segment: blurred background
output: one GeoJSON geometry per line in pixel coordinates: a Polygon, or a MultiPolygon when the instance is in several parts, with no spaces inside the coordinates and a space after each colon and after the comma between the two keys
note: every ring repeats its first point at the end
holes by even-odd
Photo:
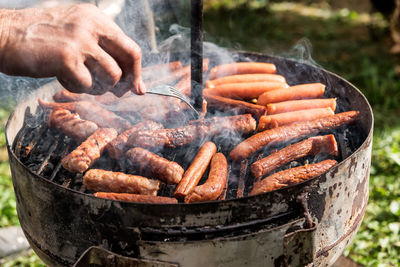
{"type": "MultiPolygon", "coordinates": [[[[399,66],[400,38],[397,32],[400,0],[307,0],[289,1],[267,0],[204,0],[204,21],[205,39],[220,46],[240,50],[252,51],[302,60],[318,65],[343,77],[351,82],[365,94],[372,106],[375,117],[375,127],[370,184],[370,198],[366,215],[355,239],[344,254],[355,262],[367,266],[400,266],[400,125],[400,91],[399,66]]],[[[163,40],[171,36],[170,26],[175,23],[189,28],[189,0],[138,0],[102,1],[85,1],[95,3],[109,15],[113,16],[126,33],[139,42],[145,51],[155,51],[163,40]]],[[[34,90],[51,79],[33,79],[0,75],[0,227],[19,225],[15,207],[15,200],[8,163],[4,132],[5,123],[14,105],[28,92],[34,90]]],[[[21,254],[0,259],[1,266],[43,266],[43,262],[29,249],[21,254]]],[[[51,6],[61,3],[56,1],[21,0],[0,0],[0,8],[22,8],[32,6],[51,6]]],[[[61,1],[62,5],[76,1],[61,1]]]]}

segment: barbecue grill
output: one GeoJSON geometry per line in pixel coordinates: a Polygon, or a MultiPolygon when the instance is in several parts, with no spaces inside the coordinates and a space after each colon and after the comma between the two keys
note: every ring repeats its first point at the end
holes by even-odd
{"type": "Polygon", "coordinates": [[[328,266],[334,263],[352,239],[361,223],[368,200],[368,186],[373,126],[372,111],[367,101],[358,89],[338,76],[316,67],[286,59],[251,53],[233,53],[237,61],[271,62],[277,65],[278,72],[286,77],[289,84],[320,82],[327,85],[327,97],[337,97],[339,112],[346,110],[359,110],[361,116],[358,124],[335,134],[338,141],[342,161],[323,175],[300,184],[255,196],[236,198],[239,181],[230,183],[226,200],[189,204],[154,204],[132,203],[97,198],[81,189],[81,177],[64,177],[59,162],[62,154],[68,152],[68,139],[46,128],[37,102],[38,98],[49,99],[61,87],[56,83],[51,83],[33,93],[26,101],[19,104],[9,118],[6,128],[6,136],[19,219],[23,230],[32,247],[44,262],[52,266],[87,266],[91,264],[95,266],[140,262],[141,266],[201,266],[205,264],[212,266],[301,266],[313,263],[317,266],[328,266]],[[35,151],[40,151],[41,158],[29,158],[35,151]],[[55,144],[47,140],[58,140],[55,144]]]}

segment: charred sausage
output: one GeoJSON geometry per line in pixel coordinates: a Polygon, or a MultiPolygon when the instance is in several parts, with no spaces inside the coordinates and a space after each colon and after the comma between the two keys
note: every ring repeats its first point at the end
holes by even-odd
{"type": "Polygon", "coordinates": [[[84,142],[62,159],[62,166],[66,169],[71,172],[75,172],[82,173],[86,171],[91,165],[99,159],[106,145],[117,136],[116,130],[111,128],[100,128],[85,140],[84,142]]]}
{"type": "Polygon", "coordinates": [[[168,197],[145,195],[136,194],[120,193],[97,192],[93,195],[100,198],[101,198],[131,202],[153,203],[154,204],[173,204],[177,203],[177,199],[168,197]]]}
{"type": "Polygon", "coordinates": [[[147,121],[143,121],[136,124],[131,128],[125,131],[119,135],[107,145],[106,149],[107,149],[108,154],[111,158],[118,159],[123,157],[126,150],[127,149],[126,144],[128,140],[129,136],[130,136],[136,133],[137,131],[142,130],[153,130],[162,129],[164,128],[162,124],[149,120],[145,120],[147,121]]]}
{"type": "Polygon", "coordinates": [[[96,123],[99,127],[108,128],[110,127],[116,129],[120,134],[131,127],[130,123],[121,117],[112,112],[107,110],[96,104],[88,101],[83,101],[64,103],[46,102],[40,99],[39,100],[39,105],[45,108],[55,109],[56,108],[63,108],[78,113],[82,119],[88,120],[96,123]]]}
{"type": "Polygon", "coordinates": [[[149,179],[141,176],[125,174],[126,173],[115,172],[98,169],[91,169],[85,173],[83,179],[83,183],[85,187],[89,190],[94,191],[99,191],[119,193],[127,193],[149,195],[156,196],[159,189],[160,182],[156,180],[149,179]]]}
{"type": "Polygon", "coordinates": [[[146,176],[148,175],[154,178],[158,178],[169,184],[176,184],[180,182],[183,176],[184,170],[178,163],[170,161],[151,152],[145,149],[138,147],[131,149],[126,152],[127,157],[131,162],[134,166],[138,167],[140,173],[146,176]]]}
{"type": "Polygon", "coordinates": [[[347,112],[340,113],[327,117],[310,121],[295,123],[275,128],[261,132],[250,137],[239,144],[230,152],[231,159],[235,161],[239,161],[247,158],[251,155],[265,146],[302,138],[314,134],[324,131],[327,131],[338,128],[342,126],[354,123],[359,119],[359,111],[349,111],[347,112]]]}
{"type": "Polygon", "coordinates": [[[257,181],[270,172],[292,161],[303,157],[310,156],[314,156],[320,153],[325,153],[333,156],[337,156],[338,152],[338,147],[334,135],[331,134],[329,135],[312,137],[302,141],[286,147],[262,159],[255,162],[251,165],[251,171],[253,175],[257,181]]]}
{"type": "Polygon", "coordinates": [[[54,128],[62,132],[66,135],[80,142],[84,140],[92,134],[98,129],[98,126],[93,122],[80,119],[79,114],[73,114],[68,110],[59,108],[54,110],[50,113],[48,119],[48,123],[49,127],[54,128]]]}
{"type": "Polygon", "coordinates": [[[263,180],[255,183],[251,192],[250,193],[251,196],[271,191],[294,184],[302,182],[308,180],[321,174],[325,172],[338,163],[334,160],[326,160],[318,163],[306,165],[294,168],[281,171],[271,175],[267,177],[263,180]]]}

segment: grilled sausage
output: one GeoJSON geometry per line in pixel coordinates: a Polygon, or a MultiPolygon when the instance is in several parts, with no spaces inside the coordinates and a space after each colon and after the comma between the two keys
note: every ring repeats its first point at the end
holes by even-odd
{"type": "Polygon", "coordinates": [[[241,74],[269,73],[270,74],[276,73],[276,66],[270,63],[252,62],[237,62],[234,63],[219,65],[211,69],[209,75],[209,79],[212,80],[226,76],[230,75],[241,74]]]}
{"type": "Polygon", "coordinates": [[[127,148],[126,145],[127,142],[129,137],[130,136],[136,133],[137,131],[142,130],[153,130],[162,129],[164,128],[162,124],[149,120],[145,120],[147,121],[143,121],[136,124],[131,128],[125,131],[119,135],[106,146],[107,151],[109,156],[112,158],[117,159],[122,158],[127,148]]]}
{"type": "Polygon", "coordinates": [[[39,105],[45,108],[55,109],[56,108],[63,108],[78,113],[82,119],[92,121],[100,127],[106,128],[110,127],[116,129],[120,134],[131,127],[130,123],[121,117],[112,112],[107,110],[96,104],[88,101],[83,101],[64,103],[46,102],[40,99],[39,100],[39,105]]]}
{"type": "Polygon", "coordinates": [[[183,198],[187,195],[196,187],[207,168],[213,156],[216,152],[217,148],[215,144],[211,142],[206,142],[200,149],[189,167],[184,174],[182,179],[176,188],[175,193],[174,191],[174,196],[178,198],[183,198]]]}
{"type": "Polygon", "coordinates": [[[126,156],[131,162],[134,166],[138,167],[140,173],[146,176],[150,176],[154,178],[158,178],[165,182],[169,184],[176,184],[180,182],[183,176],[184,170],[178,163],[170,161],[155,154],[145,149],[138,147],[126,151],[126,156]]]}
{"type": "Polygon", "coordinates": [[[221,194],[223,190],[226,183],[227,177],[227,161],[225,157],[222,153],[216,153],[213,157],[211,163],[210,172],[207,181],[203,184],[194,188],[194,190],[185,197],[184,202],[187,203],[199,202],[216,200],[221,194]]]}
{"type": "Polygon", "coordinates": [[[302,141],[286,147],[262,159],[255,162],[251,165],[251,171],[256,180],[257,181],[267,174],[276,169],[294,160],[308,156],[314,156],[320,153],[325,153],[333,156],[337,156],[338,152],[338,147],[334,135],[331,134],[329,135],[312,137],[302,141]]]}
{"type": "Polygon", "coordinates": [[[123,173],[117,172],[108,171],[99,169],[91,169],[85,173],[83,179],[83,183],[85,187],[89,190],[94,191],[98,191],[120,193],[129,193],[136,194],[149,195],[156,196],[159,189],[160,182],[156,180],[149,179],[141,176],[131,175],[123,173]]]}
{"type": "Polygon", "coordinates": [[[117,136],[116,130],[111,128],[100,128],[90,136],[80,145],[74,150],[62,159],[62,166],[66,169],[71,172],[75,172],[82,173],[86,171],[91,165],[99,159],[106,145],[117,136]]]}
{"type": "Polygon", "coordinates": [[[259,121],[258,128],[257,126],[257,131],[265,131],[263,130],[274,128],[295,122],[308,121],[329,116],[334,115],[334,113],[331,108],[320,108],[316,109],[310,109],[302,110],[271,115],[262,116],[259,121]]]}
{"type": "Polygon", "coordinates": [[[54,128],[62,132],[66,135],[80,142],[84,140],[92,134],[98,129],[98,126],[93,122],[80,119],[79,114],[73,114],[68,110],[59,108],[54,110],[50,113],[48,119],[48,123],[49,127],[54,128]]]}
{"type": "Polygon", "coordinates": [[[236,99],[250,100],[256,98],[257,98],[261,95],[266,92],[280,89],[281,90],[285,89],[289,87],[286,83],[268,81],[266,82],[239,83],[229,84],[225,84],[219,85],[212,89],[205,89],[207,94],[236,99]]]}
{"type": "Polygon", "coordinates": [[[235,161],[239,161],[247,158],[257,151],[268,145],[270,145],[298,139],[324,131],[329,131],[348,124],[355,123],[359,116],[359,111],[350,111],[346,112],[340,113],[327,117],[310,121],[295,123],[275,128],[261,132],[250,137],[239,144],[230,152],[230,158],[235,161]]]}
{"type": "Polygon", "coordinates": [[[331,108],[333,112],[334,111],[336,110],[336,99],[334,98],[329,98],[325,99],[316,99],[294,100],[275,103],[267,104],[267,109],[268,115],[270,115],[288,112],[300,110],[320,108],[331,108]]]}
{"type": "Polygon", "coordinates": [[[98,192],[93,195],[100,198],[101,198],[131,202],[151,203],[156,204],[173,204],[177,203],[177,199],[168,197],[157,196],[147,195],[132,194],[124,193],[114,193],[102,192],[98,192]]]}
{"type": "Polygon", "coordinates": [[[168,147],[173,148],[185,145],[199,139],[206,140],[222,133],[227,134],[238,134],[243,135],[251,133],[255,130],[256,122],[249,113],[244,115],[242,115],[223,117],[215,117],[211,119],[198,120],[185,126],[171,129],[164,129],[152,131],[138,131],[134,137],[130,137],[127,145],[148,148],[168,147]]]}
{"type": "Polygon", "coordinates": [[[252,191],[250,192],[250,196],[259,194],[271,191],[294,184],[302,182],[308,180],[321,174],[325,172],[338,163],[334,160],[326,160],[318,163],[306,165],[294,168],[281,171],[271,175],[267,177],[261,181],[254,184],[252,191]]]}
{"type": "Polygon", "coordinates": [[[261,82],[266,82],[264,81],[275,82],[286,83],[286,79],[281,75],[275,74],[243,74],[239,75],[234,75],[228,76],[213,80],[208,80],[206,83],[206,87],[209,88],[214,88],[217,86],[224,84],[244,83],[261,82]]]}
{"type": "Polygon", "coordinates": [[[258,97],[257,104],[262,105],[266,105],[270,103],[274,103],[292,100],[301,99],[319,98],[323,96],[325,91],[325,85],[318,83],[314,83],[310,84],[304,84],[300,85],[292,86],[288,88],[270,91],[264,93],[258,97]]]}
{"type": "Polygon", "coordinates": [[[173,61],[175,62],[164,63],[148,66],[142,68],[142,76],[143,80],[147,80],[152,79],[157,75],[157,77],[164,76],[162,75],[167,75],[168,73],[182,68],[182,63],[179,61],[173,61]]]}
{"type": "Polygon", "coordinates": [[[210,95],[203,91],[205,100],[206,99],[209,106],[217,110],[228,111],[233,111],[242,114],[248,113],[253,115],[257,119],[266,114],[267,110],[264,106],[257,105],[242,101],[218,96],[210,95]]]}

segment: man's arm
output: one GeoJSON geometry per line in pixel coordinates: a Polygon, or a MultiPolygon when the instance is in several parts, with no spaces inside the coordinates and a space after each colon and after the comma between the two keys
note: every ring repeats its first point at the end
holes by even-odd
{"type": "Polygon", "coordinates": [[[44,9],[0,10],[0,71],[10,75],[29,76],[38,78],[55,76],[65,88],[73,92],[83,92],[97,94],[111,91],[119,96],[130,90],[139,94],[145,93],[145,88],[141,76],[141,49],[134,41],[124,34],[120,28],[110,19],[94,6],[89,4],[76,5],[44,9]]]}

